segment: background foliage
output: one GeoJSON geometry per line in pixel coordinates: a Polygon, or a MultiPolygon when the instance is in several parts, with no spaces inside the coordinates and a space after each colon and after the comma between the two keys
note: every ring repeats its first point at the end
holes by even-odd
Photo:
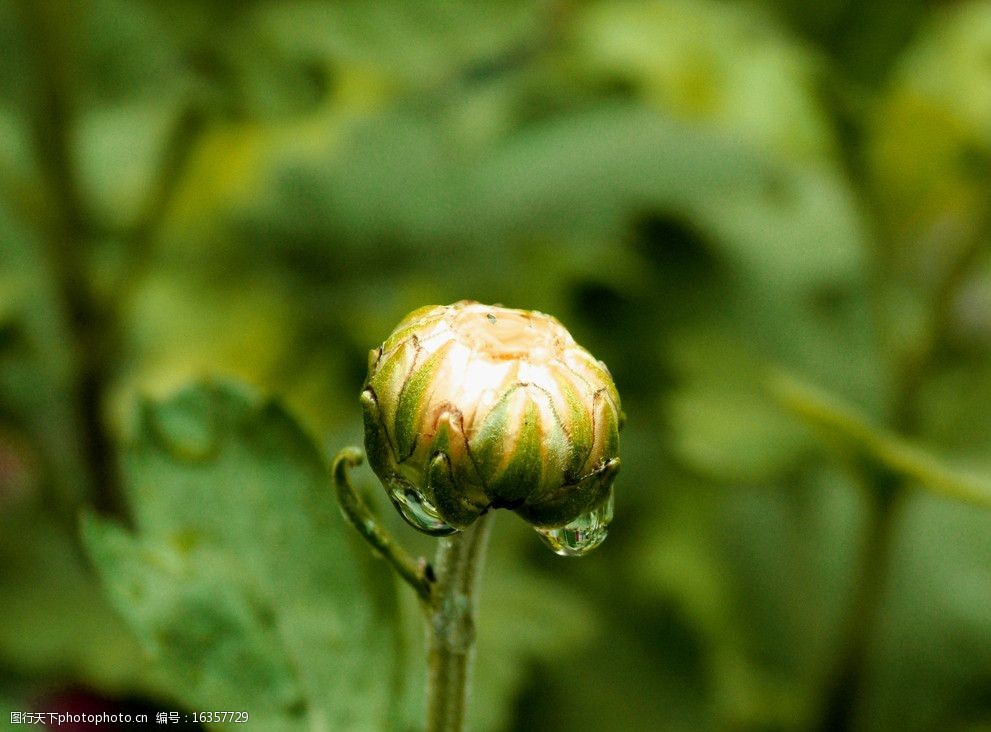
{"type": "MultiPolygon", "coordinates": [[[[498,516],[482,596],[472,729],[991,729],[991,211],[991,2],[719,0],[339,3],[314,0],[0,0],[0,709],[248,709],[258,729],[415,729],[422,710],[421,636],[408,597],[342,524],[322,472],[330,452],[360,437],[358,398],[368,351],[413,307],[467,298],[553,312],[613,370],[628,414],[613,531],[602,548],[581,562],[557,559],[513,515],[498,516]]],[[[399,525],[367,470],[358,476],[393,529],[424,554],[432,545],[399,525]]]]}

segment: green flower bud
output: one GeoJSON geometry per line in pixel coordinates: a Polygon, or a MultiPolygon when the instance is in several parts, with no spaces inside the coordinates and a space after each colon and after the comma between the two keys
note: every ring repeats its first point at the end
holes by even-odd
{"type": "Polygon", "coordinates": [[[416,528],[437,536],[463,529],[490,508],[509,508],[533,525],[554,551],[566,555],[583,554],[603,541],[612,512],[612,484],[619,468],[618,435],[622,418],[618,393],[606,366],[577,344],[558,320],[544,314],[462,301],[449,306],[428,306],[405,317],[384,343],[370,353],[369,374],[361,398],[364,409],[366,448],[370,464],[403,517],[416,528]]]}

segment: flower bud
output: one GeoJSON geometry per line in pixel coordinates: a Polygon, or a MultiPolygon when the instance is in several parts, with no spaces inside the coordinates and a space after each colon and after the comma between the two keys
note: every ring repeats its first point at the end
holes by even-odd
{"type": "Polygon", "coordinates": [[[369,374],[361,399],[364,409],[366,448],[370,464],[403,517],[416,528],[437,536],[463,529],[490,508],[509,508],[533,525],[556,553],[581,555],[603,541],[612,512],[612,484],[619,467],[618,436],[622,418],[619,397],[607,368],[577,344],[558,320],[544,314],[462,301],[449,306],[428,306],[405,317],[384,343],[370,353],[369,374]]]}

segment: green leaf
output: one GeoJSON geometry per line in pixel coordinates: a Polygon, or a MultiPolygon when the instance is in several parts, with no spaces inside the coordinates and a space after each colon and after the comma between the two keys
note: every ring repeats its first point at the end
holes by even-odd
{"type": "Polygon", "coordinates": [[[354,67],[366,67],[415,88],[443,82],[454,72],[501,59],[505,49],[535,42],[547,21],[540,5],[513,0],[509,2],[438,3],[409,0],[368,4],[347,4],[295,2],[262,5],[252,19],[256,31],[268,47],[274,47],[288,54],[323,56],[354,67]]]}
{"type": "MultiPolygon", "coordinates": [[[[881,204],[901,250],[893,253],[900,257],[923,246],[937,254],[944,251],[953,237],[983,225],[989,181],[989,157],[991,153],[991,91],[987,82],[986,50],[991,39],[991,6],[977,2],[956,5],[928,19],[920,33],[900,58],[884,94],[876,101],[877,113],[870,118],[869,158],[881,204]],[[931,236],[930,230],[952,216],[953,228],[937,237],[931,236]]],[[[931,271],[920,266],[923,277],[931,277],[931,271]]]]}
{"type": "Polygon", "coordinates": [[[893,590],[886,593],[875,638],[872,685],[864,706],[862,729],[936,730],[980,730],[979,721],[987,721],[989,709],[986,694],[991,658],[991,569],[991,514],[922,494],[906,506],[896,542],[897,549],[887,586],[893,590]]]}
{"type": "Polygon", "coordinates": [[[190,708],[249,709],[253,723],[266,730],[378,730],[391,726],[395,679],[395,589],[382,568],[377,571],[361,561],[368,554],[355,551],[332,497],[322,456],[290,416],[274,403],[262,402],[229,385],[201,385],[187,389],[165,403],[143,405],[137,437],[123,461],[137,531],[133,533],[93,516],[84,521],[84,541],[113,601],[160,668],[175,697],[190,708]]]}
{"type": "Polygon", "coordinates": [[[806,429],[781,411],[761,386],[767,366],[740,345],[717,329],[686,329],[670,340],[666,356],[671,369],[678,375],[677,386],[666,395],[662,407],[671,433],[670,446],[675,456],[695,473],[716,481],[736,485],[768,480],[794,469],[808,453],[813,444],[806,429]]]}
{"type": "Polygon", "coordinates": [[[152,188],[164,158],[169,135],[177,124],[179,100],[167,98],[155,104],[141,102],[105,107],[90,111],[80,119],[76,136],[76,168],[79,174],[83,195],[93,218],[106,228],[120,230],[135,226],[147,205],[147,196],[159,193],[152,188]]]}
{"type": "Polygon", "coordinates": [[[736,137],[766,149],[775,149],[797,159],[819,159],[829,148],[830,132],[814,95],[807,89],[816,67],[810,54],[779,32],[757,8],[703,0],[670,0],[664,3],[591,2],[577,12],[572,33],[578,57],[577,66],[592,78],[621,79],[640,93],[648,105],[666,110],[681,118],[731,131],[736,137]],[[752,102],[756,97],[763,101],[758,106],[752,102]]]}
{"type": "Polygon", "coordinates": [[[537,664],[568,663],[577,648],[585,649],[603,633],[602,621],[598,616],[588,588],[577,586],[573,577],[559,577],[534,571],[516,551],[534,546],[538,539],[528,527],[511,527],[517,530],[511,537],[509,523],[521,523],[507,514],[500,517],[496,530],[508,536],[490,551],[481,585],[477,623],[478,633],[475,678],[469,703],[469,729],[494,732],[512,727],[513,703],[528,680],[524,672],[537,664]]]}

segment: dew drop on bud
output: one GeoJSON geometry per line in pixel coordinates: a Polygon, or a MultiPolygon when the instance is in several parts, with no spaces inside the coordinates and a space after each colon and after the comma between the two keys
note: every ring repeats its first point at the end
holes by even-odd
{"type": "Polygon", "coordinates": [[[558,555],[575,557],[582,556],[599,546],[606,538],[609,524],[613,516],[613,495],[610,490],[609,498],[598,507],[582,515],[564,526],[551,529],[539,528],[535,529],[547,545],[558,555]]]}
{"type": "Polygon", "coordinates": [[[437,510],[427,499],[411,488],[396,487],[389,490],[388,493],[391,500],[404,519],[413,527],[423,532],[436,536],[450,535],[458,530],[444,521],[437,510]]]}

